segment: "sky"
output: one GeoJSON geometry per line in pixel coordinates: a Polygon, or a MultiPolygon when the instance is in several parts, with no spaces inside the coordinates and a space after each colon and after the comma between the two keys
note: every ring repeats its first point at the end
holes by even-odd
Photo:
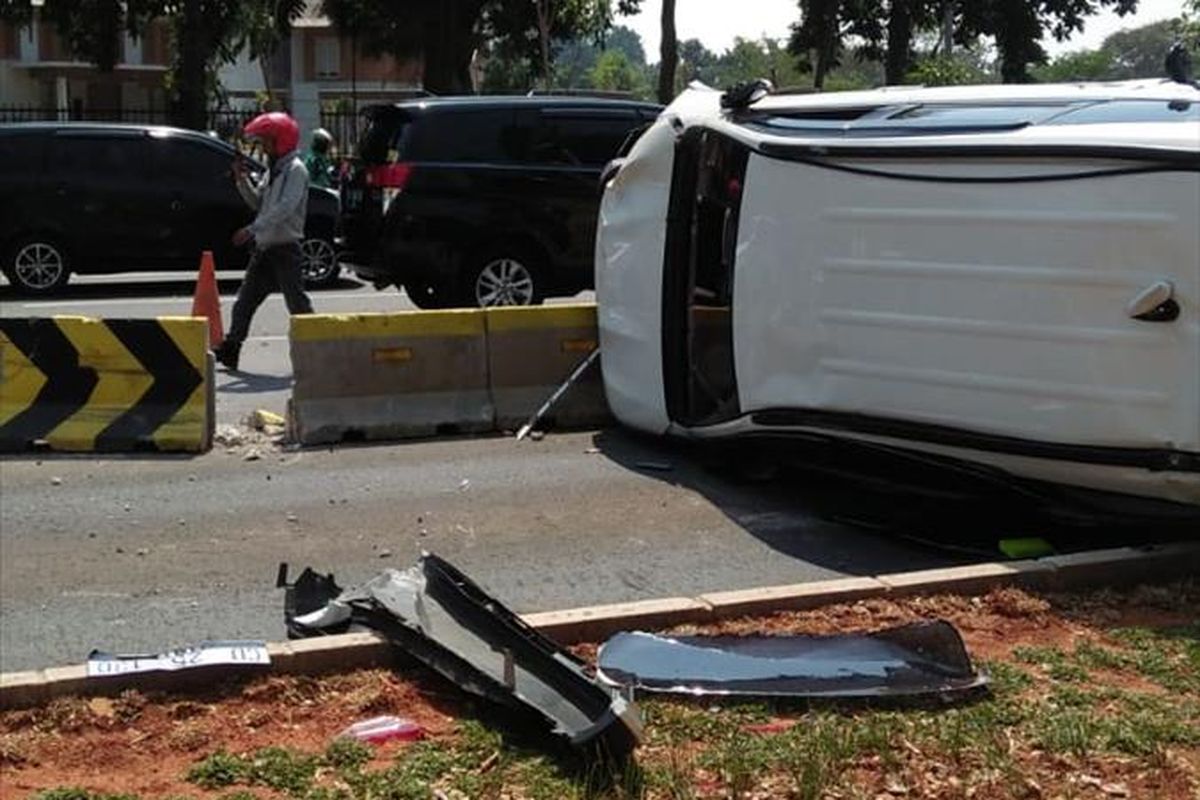
{"type": "MultiPolygon", "coordinates": [[[[789,35],[789,26],[799,17],[797,0],[677,0],[676,25],[679,40],[698,38],[712,51],[721,52],[728,48],[736,37],[755,39],[763,37],[784,38],[789,35]]],[[[1123,28],[1136,27],[1160,20],[1180,16],[1184,0],[1140,0],[1137,13],[1122,18],[1108,10],[1086,20],[1085,29],[1064,44],[1050,40],[1044,44],[1052,55],[1074,50],[1095,48],[1110,34],[1123,28]]],[[[657,62],[658,56],[661,0],[642,0],[642,11],[636,16],[619,19],[619,23],[631,27],[641,35],[650,62],[657,62]]]]}

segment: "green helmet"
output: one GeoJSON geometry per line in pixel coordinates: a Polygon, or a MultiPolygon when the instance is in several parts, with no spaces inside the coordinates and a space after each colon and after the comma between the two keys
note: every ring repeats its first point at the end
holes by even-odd
{"type": "Polygon", "coordinates": [[[327,152],[333,142],[333,137],[328,131],[322,128],[316,128],[312,134],[312,146],[313,150],[322,153],[327,152]]]}

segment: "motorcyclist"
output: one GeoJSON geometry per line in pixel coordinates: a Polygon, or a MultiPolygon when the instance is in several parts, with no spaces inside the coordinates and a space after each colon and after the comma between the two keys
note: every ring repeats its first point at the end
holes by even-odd
{"type": "Polygon", "coordinates": [[[335,185],[336,167],[329,154],[333,143],[333,136],[324,128],[319,128],[313,131],[310,147],[304,157],[304,163],[309,173],[311,185],[323,188],[331,188],[335,185]]]}
{"type": "Polygon", "coordinates": [[[215,354],[218,361],[230,370],[238,369],[241,346],[247,336],[254,313],[275,286],[282,292],[290,315],[312,313],[312,305],[302,286],[300,243],[304,233],[309,179],[308,172],[298,154],[299,126],[291,116],[282,112],[259,114],[244,127],[243,136],[262,145],[269,159],[269,169],[260,182],[250,177],[244,156],[235,157],[233,172],[238,191],[257,213],[253,223],[233,233],[232,242],[238,247],[253,243],[253,249],[232,313],[231,329],[215,354]]]}

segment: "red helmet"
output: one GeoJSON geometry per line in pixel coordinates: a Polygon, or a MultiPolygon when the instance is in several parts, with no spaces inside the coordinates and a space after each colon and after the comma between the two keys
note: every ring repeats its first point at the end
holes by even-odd
{"type": "Polygon", "coordinates": [[[271,112],[258,115],[243,127],[243,134],[248,137],[254,137],[269,140],[270,156],[279,157],[297,148],[300,140],[300,130],[298,124],[289,114],[282,112],[271,112]]]}

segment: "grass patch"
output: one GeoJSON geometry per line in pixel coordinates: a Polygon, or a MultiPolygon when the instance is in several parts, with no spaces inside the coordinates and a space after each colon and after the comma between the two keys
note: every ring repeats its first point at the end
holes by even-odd
{"type": "MultiPolygon", "coordinates": [[[[1067,647],[1026,646],[980,666],[991,676],[990,692],[949,706],[933,698],[903,704],[747,703],[641,698],[647,741],[629,768],[583,767],[576,761],[548,756],[537,742],[523,743],[480,721],[463,720],[451,734],[395,748],[393,761],[381,763],[374,747],[348,738],[334,741],[322,752],[309,753],[278,747],[237,754],[219,750],[192,765],[186,776],[202,796],[231,800],[427,800],[439,796],[477,800],[693,800],[700,798],[821,798],[1078,796],[1079,785],[1064,777],[1085,771],[1128,786],[1130,796],[1190,797],[1196,775],[1180,766],[1200,758],[1200,625],[1168,630],[1094,630],[1067,647]]],[[[21,768],[42,737],[100,725],[78,702],[64,701],[28,717],[23,730],[0,740],[0,760],[21,768]]],[[[254,691],[281,697],[327,691],[326,684],[279,680],[254,691]]],[[[73,787],[38,794],[35,800],[137,800],[129,795],[102,795],[73,787]]],[[[154,719],[140,695],[123,699],[129,720],[154,719]]],[[[195,724],[198,732],[220,729],[208,718],[195,724]]],[[[345,685],[360,686],[361,676],[345,685]]]]}

